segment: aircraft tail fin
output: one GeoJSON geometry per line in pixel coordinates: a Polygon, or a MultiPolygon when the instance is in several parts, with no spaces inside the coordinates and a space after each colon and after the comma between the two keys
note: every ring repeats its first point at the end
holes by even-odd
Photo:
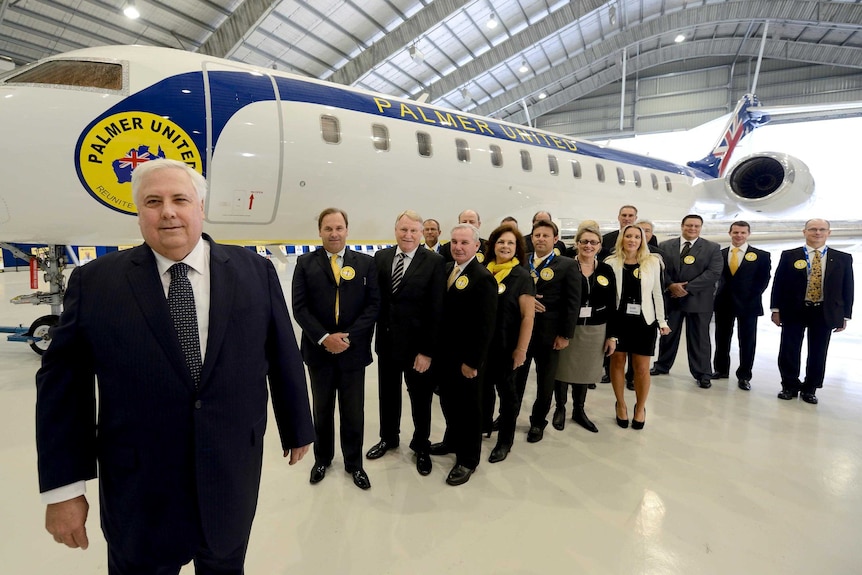
{"type": "Polygon", "coordinates": [[[710,153],[704,159],[688,162],[688,166],[709,174],[716,178],[723,176],[729,164],[729,160],[739,141],[754,129],[768,123],[771,118],[767,114],[751,112],[749,108],[758,106],[759,102],[756,96],[752,94],[746,94],[740,99],[723,132],[710,153]]]}

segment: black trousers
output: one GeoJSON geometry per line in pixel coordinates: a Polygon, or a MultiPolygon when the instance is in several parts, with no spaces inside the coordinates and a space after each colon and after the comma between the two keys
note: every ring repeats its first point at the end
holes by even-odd
{"type": "Polygon", "coordinates": [[[313,416],[315,432],[314,452],[316,464],[329,466],[334,456],[334,417],[336,398],[338,402],[340,418],[340,434],[341,446],[346,471],[351,473],[362,468],[362,450],[364,426],[364,382],[365,368],[350,370],[343,370],[335,364],[321,367],[309,367],[313,405],[313,416]]]}
{"type": "Polygon", "coordinates": [[[737,335],[739,350],[739,366],[736,372],[736,378],[743,380],[751,380],[756,346],[756,332],[758,320],[758,315],[735,315],[731,312],[726,312],[722,310],[715,310],[715,352],[713,360],[713,366],[716,373],[730,373],[730,351],[734,326],[736,322],[737,335]]]}
{"type": "Polygon", "coordinates": [[[817,388],[821,388],[823,384],[828,347],[831,338],[832,328],[827,325],[824,319],[822,306],[806,306],[800,319],[792,319],[781,316],[782,326],[778,359],[778,365],[783,389],[794,391],[800,390],[804,393],[815,393],[817,388]],[[800,382],[802,342],[806,332],[808,341],[805,380],[800,382]]]}
{"type": "Polygon", "coordinates": [[[482,413],[483,417],[483,431],[491,430],[495,399],[495,389],[500,398],[500,416],[497,443],[503,445],[512,445],[514,438],[517,416],[515,407],[518,402],[515,389],[515,379],[517,371],[513,367],[512,353],[502,349],[492,349],[489,353],[482,391],[483,405],[482,413]]]}
{"type": "Polygon", "coordinates": [[[675,308],[668,313],[668,322],[671,332],[660,338],[659,355],[654,367],[660,371],[669,372],[676,358],[680,341],[683,322],[685,320],[688,362],[691,375],[698,381],[711,377],[712,373],[711,360],[711,344],[709,332],[709,324],[713,312],[685,312],[675,308]]]}
{"type": "MultiPolygon", "coordinates": [[[[243,575],[248,542],[246,540],[243,545],[228,556],[220,557],[214,556],[203,542],[192,559],[194,562],[196,575],[243,575]]],[[[108,575],[177,575],[185,563],[172,565],[140,565],[129,563],[124,557],[122,552],[109,544],[108,549],[108,575]]]]}
{"type": "Polygon", "coordinates": [[[481,454],[482,432],[482,402],[481,398],[484,373],[484,368],[480,368],[478,377],[469,379],[462,376],[460,364],[447,364],[441,366],[439,374],[441,408],[446,422],[446,428],[443,440],[457,455],[457,463],[473,470],[478,466],[481,454]]]}
{"type": "Polygon", "coordinates": [[[378,354],[379,409],[380,417],[380,439],[396,446],[400,440],[400,426],[402,410],[402,373],[411,403],[414,433],[409,447],[417,453],[426,452],[430,449],[430,435],[433,391],[435,384],[433,376],[433,367],[424,373],[418,373],[413,368],[413,361],[405,362],[383,354],[378,354]]]}
{"type": "Polygon", "coordinates": [[[552,344],[538,344],[534,346],[531,342],[525,362],[516,372],[516,400],[515,411],[516,417],[520,410],[532,361],[535,360],[537,376],[537,392],[530,418],[531,426],[536,426],[544,429],[548,424],[547,418],[553,398],[555,383],[555,377],[559,360],[559,352],[553,349],[552,344]]]}

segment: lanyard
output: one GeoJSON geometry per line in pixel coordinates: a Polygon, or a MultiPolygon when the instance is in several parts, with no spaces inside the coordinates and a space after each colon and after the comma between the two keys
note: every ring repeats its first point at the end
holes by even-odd
{"type": "Polygon", "coordinates": [[[539,276],[537,272],[542,269],[548,266],[556,254],[552,250],[550,253],[542,263],[542,264],[538,270],[534,265],[534,257],[529,258],[530,272],[534,279],[538,279],[539,276]]]}
{"type": "MultiPolygon", "coordinates": [[[[811,272],[811,262],[809,256],[809,251],[807,245],[804,250],[805,257],[808,271],[809,276],[811,272]]],[[[825,256],[829,247],[824,246],[822,250],[821,257],[821,261],[825,256]]]]}

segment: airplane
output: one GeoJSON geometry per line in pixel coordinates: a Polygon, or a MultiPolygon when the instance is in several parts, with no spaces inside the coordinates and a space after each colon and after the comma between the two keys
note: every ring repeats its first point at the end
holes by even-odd
{"type": "Polygon", "coordinates": [[[37,319],[22,336],[39,353],[47,347],[50,327],[59,316],[64,288],[65,245],[126,245],[140,242],[130,181],[135,166],[161,156],[183,161],[206,176],[209,188],[205,204],[205,230],[218,241],[248,245],[317,244],[316,213],[335,204],[350,215],[351,241],[360,244],[390,244],[393,215],[407,207],[434,218],[466,208],[479,209],[488,222],[511,216],[528,221],[538,209],[558,214],[563,233],[571,234],[580,220],[615,211],[624,203],[636,203],[644,213],[676,219],[693,211],[707,218],[728,218],[747,211],[780,214],[811,202],[815,183],[805,163],[786,154],[760,152],[727,169],[727,161],[741,137],[769,119],[750,110],[757,98],[747,94],[739,103],[718,143],[704,161],[681,165],[521,125],[195,53],[145,46],[113,46],[83,49],[47,58],[0,76],[0,121],[7,144],[0,158],[0,246],[24,256],[16,243],[48,244],[48,254],[35,263],[45,272],[52,291],[22,296],[20,302],[51,304],[52,314],[37,319]]]}

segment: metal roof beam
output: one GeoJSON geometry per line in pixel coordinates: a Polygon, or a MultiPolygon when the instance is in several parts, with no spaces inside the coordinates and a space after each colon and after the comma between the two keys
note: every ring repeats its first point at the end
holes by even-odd
{"type": "Polygon", "coordinates": [[[209,37],[196,51],[215,57],[229,58],[242,42],[244,38],[256,29],[260,24],[275,8],[282,0],[245,0],[209,37]]]}

